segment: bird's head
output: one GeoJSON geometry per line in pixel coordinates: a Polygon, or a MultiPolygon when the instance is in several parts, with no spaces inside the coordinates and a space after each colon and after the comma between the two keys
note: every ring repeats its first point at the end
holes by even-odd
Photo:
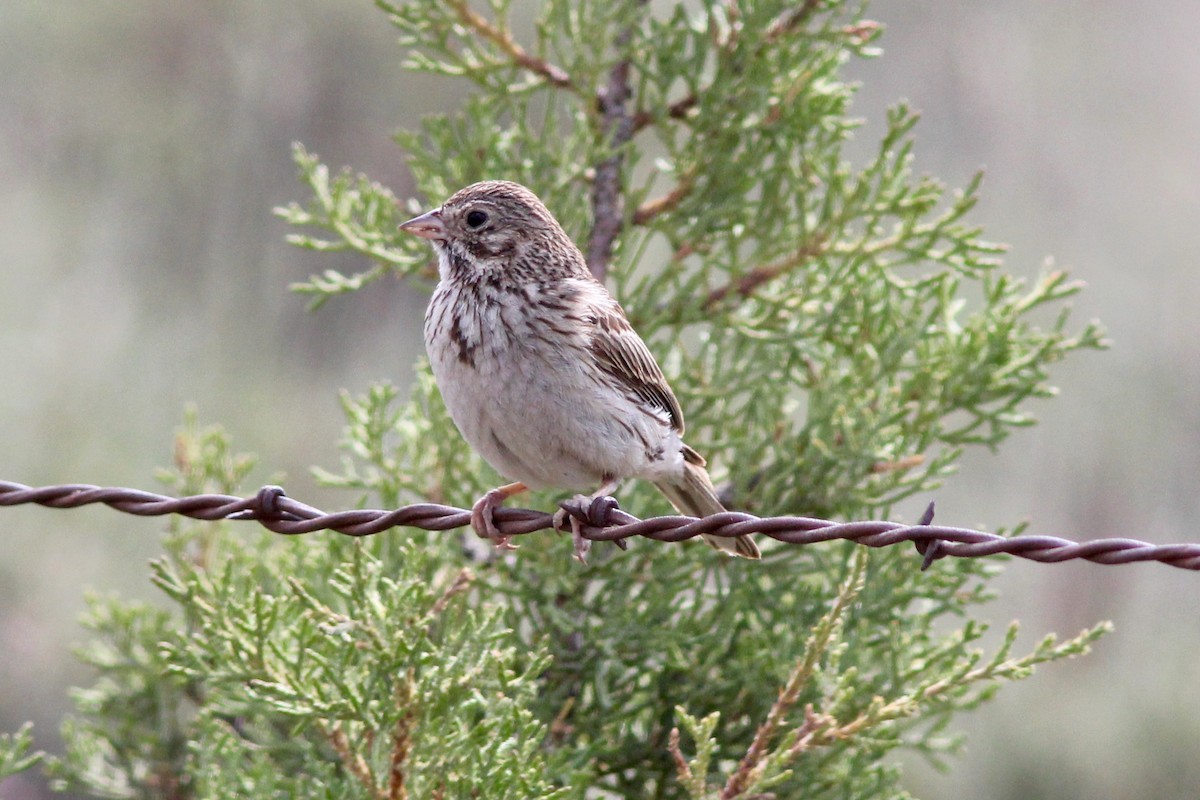
{"type": "Polygon", "coordinates": [[[453,195],[440,207],[401,224],[398,229],[430,240],[439,252],[442,279],[478,280],[497,270],[508,272],[519,278],[537,279],[559,277],[577,277],[588,273],[581,253],[537,196],[522,185],[506,181],[486,181],[467,186],[453,195]]]}

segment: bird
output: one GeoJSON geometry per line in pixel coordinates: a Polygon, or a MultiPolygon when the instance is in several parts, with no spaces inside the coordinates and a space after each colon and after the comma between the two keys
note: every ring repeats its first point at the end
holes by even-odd
{"type": "MultiPolygon", "coordinates": [[[[528,489],[591,490],[591,499],[609,495],[627,478],[650,480],[682,515],[702,517],[725,511],[711,482],[704,457],[683,441],[684,414],[658,363],[612,294],[593,276],[580,250],[535,193],[514,181],[488,180],[463,187],[438,207],[400,224],[398,230],[429,240],[437,254],[439,279],[424,316],[424,341],[432,372],[449,414],[466,442],[510,483],[485,493],[472,507],[471,524],[478,535],[507,547],[508,541],[495,526],[493,515],[506,499],[528,489]]],[[[732,555],[758,560],[761,554],[751,536],[721,537],[704,534],[709,545],[732,555]]]]}

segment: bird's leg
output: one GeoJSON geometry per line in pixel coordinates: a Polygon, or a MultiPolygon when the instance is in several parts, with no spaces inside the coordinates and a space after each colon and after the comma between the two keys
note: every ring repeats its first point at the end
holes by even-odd
{"type": "MultiPolygon", "coordinates": [[[[569,520],[573,540],[575,547],[575,557],[580,561],[586,564],[586,556],[590,548],[591,542],[582,537],[582,526],[579,519],[560,507],[553,516],[553,525],[556,530],[562,532],[569,520]]],[[[574,499],[578,501],[587,501],[588,505],[584,507],[590,510],[590,504],[599,498],[612,494],[620,484],[620,479],[608,479],[594,492],[590,495],[576,495],[574,499]]]]}
{"type": "Polygon", "coordinates": [[[515,549],[508,536],[501,534],[495,524],[493,516],[496,509],[500,508],[505,500],[511,496],[527,490],[527,486],[519,481],[499,487],[488,492],[479,499],[472,507],[470,520],[472,528],[482,538],[494,542],[498,549],[515,549]]]}

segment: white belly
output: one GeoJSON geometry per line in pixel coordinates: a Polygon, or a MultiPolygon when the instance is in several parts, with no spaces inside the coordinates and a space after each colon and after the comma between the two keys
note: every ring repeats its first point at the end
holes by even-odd
{"type": "Polygon", "coordinates": [[[427,315],[425,337],[433,371],[448,411],[467,442],[502,475],[537,489],[550,487],[590,492],[606,480],[636,476],[653,477],[655,473],[681,470],[681,443],[666,419],[633,401],[595,371],[586,369],[587,354],[568,346],[551,346],[542,336],[548,332],[530,328],[512,305],[492,304],[493,319],[466,320],[452,331],[450,320],[427,315]]]}

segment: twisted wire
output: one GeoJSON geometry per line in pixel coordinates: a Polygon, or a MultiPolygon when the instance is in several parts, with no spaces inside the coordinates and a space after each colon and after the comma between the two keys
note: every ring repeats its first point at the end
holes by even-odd
{"type": "MultiPolygon", "coordinates": [[[[725,512],[700,519],[672,515],[641,520],[619,509],[615,499],[577,497],[561,504],[572,518],[577,554],[582,556],[591,542],[610,541],[620,544],[635,536],[666,542],[679,542],[704,534],[727,537],[756,533],[788,544],[803,545],[842,539],[871,547],[885,547],[911,541],[923,557],[922,569],[943,557],[969,558],[1005,554],[1046,564],[1081,559],[1102,565],[1152,561],[1187,570],[1200,570],[1200,543],[1157,545],[1129,538],[1099,539],[1080,543],[1052,536],[1024,535],[1010,538],[970,529],[932,525],[933,504],[916,526],[884,521],[839,522],[798,516],[760,517],[740,512],[725,512]]],[[[252,520],[280,535],[299,535],[327,529],[348,536],[370,536],[395,527],[411,527],[442,532],[470,524],[470,510],[432,503],[418,503],[391,510],[361,509],[328,513],[286,496],[281,487],[265,486],[249,498],[210,493],[176,498],[135,489],[76,484],[35,487],[0,480],[0,507],[33,504],[54,508],[72,508],[99,503],[122,512],[142,516],[177,514],[200,520],[252,520]]],[[[554,514],[528,509],[500,508],[493,517],[502,536],[519,536],[554,527],[554,514]]]]}

